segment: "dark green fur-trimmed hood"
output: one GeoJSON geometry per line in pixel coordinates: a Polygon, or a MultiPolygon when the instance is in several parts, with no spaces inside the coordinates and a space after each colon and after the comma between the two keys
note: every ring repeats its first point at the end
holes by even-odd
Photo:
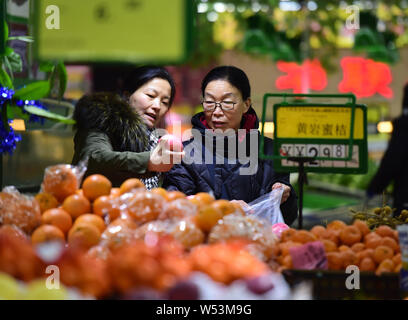
{"type": "Polygon", "coordinates": [[[107,134],[111,140],[112,145],[115,151],[125,151],[140,152],[145,151],[149,141],[149,131],[139,114],[133,111],[128,103],[117,94],[108,92],[99,92],[85,95],[77,102],[73,117],[76,122],[75,129],[79,131],[99,130],[107,134]]]}

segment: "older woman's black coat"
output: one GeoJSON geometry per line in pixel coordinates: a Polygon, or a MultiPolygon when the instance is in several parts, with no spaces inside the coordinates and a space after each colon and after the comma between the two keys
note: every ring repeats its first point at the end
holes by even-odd
{"type": "MultiPolygon", "coordinates": [[[[242,200],[248,203],[271,191],[272,185],[277,182],[280,182],[290,186],[289,178],[289,174],[285,173],[278,173],[274,171],[272,160],[261,160],[257,155],[254,157],[258,159],[258,168],[255,174],[249,175],[244,175],[240,174],[240,169],[246,167],[250,164],[243,164],[236,160],[234,164],[227,163],[232,156],[228,154],[227,145],[227,138],[223,137],[225,148],[217,151],[215,157],[223,158],[224,164],[207,164],[204,162],[206,153],[208,158],[208,149],[204,145],[204,135],[207,128],[203,113],[199,113],[192,118],[192,122],[193,128],[199,130],[201,137],[195,137],[183,143],[186,151],[186,157],[193,157],[196,150],[201,150],[201,163],[196,162],[189,164],[183,163],[175,166],[165,175],[163,187],[169,190],[178,190],[190,195],[200,192],[212,192],[216,199],[238,200],[242,200]],[[195,144],[194,149],[191,144],[195,144]],[[189,149],[193,149],[190,154],[189,149]]],[[[285,203],[281,205],[281,209],[285,222],[290,225],[297,217],[298,206],[297,205],[297,198],[294,190],[291,186],[291,193],[289,198],[285,203]]],[[[241,123],[241,128],[246,129],[248,133],[245,133],[241,142],[239,138],[235,138],[236,145],[250,140],[249,129],[258,129],[259,125],[258,119],[254,110],[251,107],[248,112],[245,114],[241,123]]],[[[273,148],[273,143],[271,139],[265,137],[264,148],[265,154],[272,154],[273,148]]],[[[247,142],[247,156],[251,149],[247,142]]],[[[261,140],[259,134],[256,130],[258,143],[261,140]]],[[[215,143],[215,137],[212,143],[215,143]]]]}

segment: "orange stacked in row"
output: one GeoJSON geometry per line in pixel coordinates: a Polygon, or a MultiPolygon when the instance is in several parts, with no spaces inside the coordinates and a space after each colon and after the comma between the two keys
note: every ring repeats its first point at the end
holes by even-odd
{"type": "Polygon", "coordinates": [[[381,226],[373,231],[370,230],[365,222],[360,220],[355,220],[352,225],[347,225],[343,222],[339,220],[335,220],[325,227],[320,225],[312,227],[311,231],[290,229],[284,231],[277,249],[277,261],[281,266],[280,270],[287,268],[292,268],[292,262],[290,254],[290,248],[297,247],[309,242],[316,241],[320,241],[323,243],[328,261],[328,268],[331,270],[344,270],[350,265],[355,265],[359,267],[361,271],[375,271],[377,275],[386,272],[399,272],[402,266],[401,256],[397,231],[387,226],[381,226]]]}

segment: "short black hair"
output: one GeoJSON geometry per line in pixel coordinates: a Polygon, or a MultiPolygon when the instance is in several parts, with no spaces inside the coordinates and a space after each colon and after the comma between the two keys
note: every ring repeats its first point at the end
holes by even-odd
{"type": "Polygon", "coordinates": [[[244,101],[248,99],[251,94],[251,90],[249,80],[247,76],[244,71],[234,66],[220,66],[212,69],[204,78],[202,82],[201,87],[202,94],[204,97],[205,90],[209,82],[217,80],[225,80],[238,89],[241,93],[242,97],[244,101]]]}
{"type": "Polygon", "coordinates": [[[170,85],[171,89],[171,93],[169,101],[169,108],[172,104],[175,96],[176,89],[174,81],[172,77],[168,71],[163,67],[149,65],[136,68],[128,75],[124,82],[122,91],[122,95],[129,97],[133,93],[146,83],[155,78],[160,78],[166,80],[170,85]]]}

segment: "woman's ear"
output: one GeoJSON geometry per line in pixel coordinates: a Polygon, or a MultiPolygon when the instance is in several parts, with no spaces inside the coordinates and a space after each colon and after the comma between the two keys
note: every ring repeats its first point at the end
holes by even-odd
{"type": "Polygon", "coordinates": [[[251,98],[247,98],[247,99],[244,103],[244,113],[246,113],[249,109],[251,106],[251,98]]]}

